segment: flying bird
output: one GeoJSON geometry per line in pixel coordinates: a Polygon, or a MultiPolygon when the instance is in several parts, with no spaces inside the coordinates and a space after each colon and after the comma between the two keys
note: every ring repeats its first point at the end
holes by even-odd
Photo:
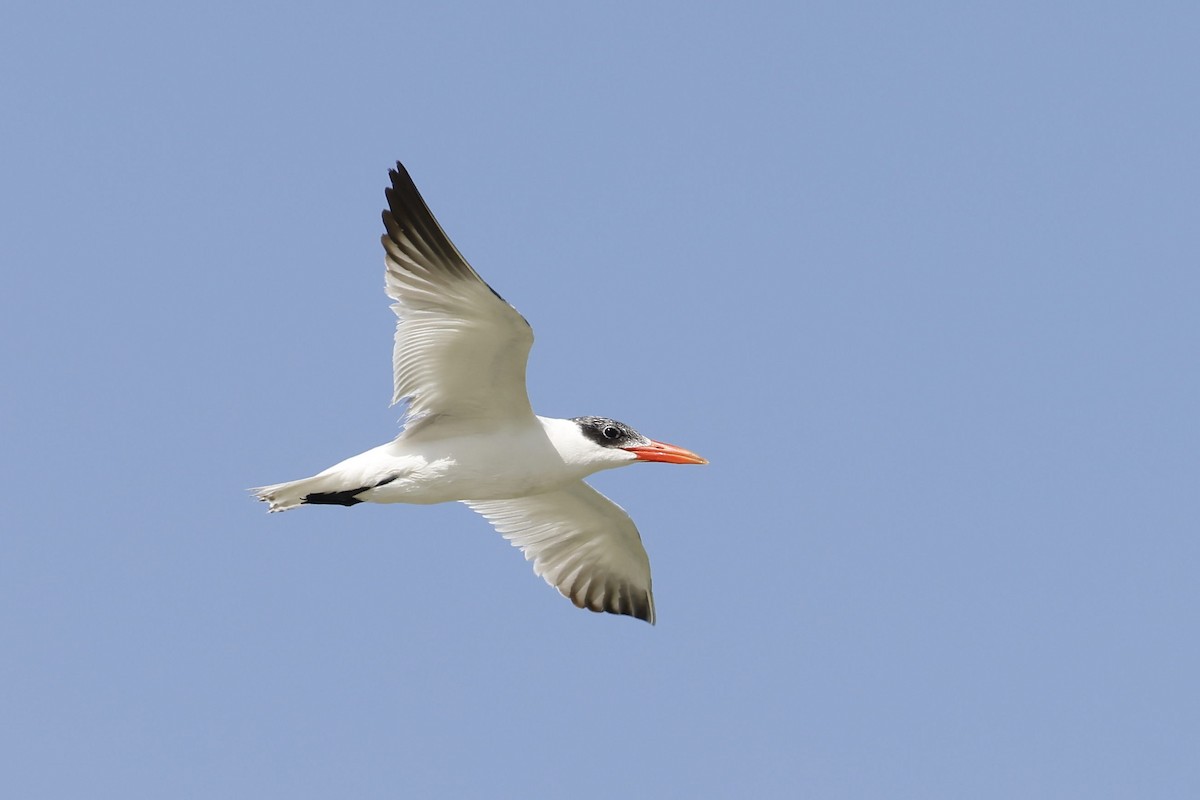
{"type": "Polygon", "coordinates": [[[526,390],[526,366],[534,335],[527,321],[474,271],[440,227],[403,165],[397,162],[386,196],[388,208],[383,211],[386,290],[398,319],[393,349],[394,403],[407,402],[402,431],[395,440],[342,461],[311,477],[250,490],[274,512],[311,504],[350,506],[365,502],[429,504],[458,500],[480,514],[533,563],[533,570],[578,607],[655,621],[650,564],[635,524],[624,510],[582,480],[595,472],[641,462],[704,464],[708,461],[686,449],[647,438],[624,423],[600,415],[560,419],[534,415],[526,390]]]}

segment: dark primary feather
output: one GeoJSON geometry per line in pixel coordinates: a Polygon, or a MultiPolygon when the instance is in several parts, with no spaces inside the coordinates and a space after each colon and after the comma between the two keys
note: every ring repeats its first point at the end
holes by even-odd
{"type": "MultiPolygon", "coordinates": [[[[382,212],[386,233],[382,238],[385,249],[391,252],[389,244],[418,264],[435,263],[441,269],[461,279],[472,279],[481,282],[498,298],[503,300],[502,296],[476,273],[445,233],[423,199],[403,164],[398,161],[395,169],[388,171],[392,186],[384,191],[389,207],[382,212]]],[[[405,264],[405,269],[413,270],[412,264],[405,264]]]]}

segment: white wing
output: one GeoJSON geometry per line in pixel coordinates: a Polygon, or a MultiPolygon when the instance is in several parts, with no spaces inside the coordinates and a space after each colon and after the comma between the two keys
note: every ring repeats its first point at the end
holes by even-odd
{"type": "Polygon", "coordinates": [[[395,335],[393,403],[408,399],[408,420],[437,419],[470,426],[477,420],[512,419],[533,414],[526,391],[526,365],[534,334],[524,318],[478,276],[444,233],[401,163],[390,174],[392,185],[386,192],[389,208],[382,213],[387,233],[381,239],[386,252],[386,289],[399,319],[395,335]]]}
{"type": "Polygon", "coordinates": [[[507,500],[464,503],[482,515],[509,541],[523,550],[527,560],[533,561],[534,571],[580,608],[632,616],[654,623],[655,617],[649,561],[634,523],[623,509],[581,481],[560,490],[507,500]]]}

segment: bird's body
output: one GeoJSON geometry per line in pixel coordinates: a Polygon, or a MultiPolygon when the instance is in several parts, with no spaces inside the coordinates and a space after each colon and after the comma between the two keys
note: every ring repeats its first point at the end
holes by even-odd
{"type": "Polygon", "coordinates": [[[583,448],[576,446],[577,427],[569,420],[532,416],[528,419],[482,433],[442,437],[427,429],[427,435],[406,435],[341,462],[310,478],[257,490],[271,502],[271,511],[285,510],[301,504],[354,504],[358,502],[428,504],[455,501],[499,500],[550,491],[579,480],[607,466],[616,467],[624,463],[600,464],[580,458],[583,448]]]}
{"type": "Polygon", "coordinates": [[[393,359],[396,402],[407,401],[406,425],[397,439],[345,460],[309,478],[262,487],[253,491],[276,512],[304,505],[355,505],[362,502],[423,504],[461,501],[485,517],[533,562],[535,571],[580,607],[655,620],[649,563],[636,528],[624,511],[581,480],[598,471],[642,461],[706,464],[692,452],[648,439],[622,423],[603,417],[551,418],[534,415],[525,390],[525,366],[534,335],[527,322],[473,271],[438,225],[402,166],[398,164],[387,193],[390,208],[384,212],[387,290],[398,318],[393,359]]]}

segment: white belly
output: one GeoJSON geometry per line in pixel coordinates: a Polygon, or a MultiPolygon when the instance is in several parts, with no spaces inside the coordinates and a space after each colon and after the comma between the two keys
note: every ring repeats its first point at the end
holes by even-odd
{"type": "Polygon", "coordinates": [[[351,459],[338,467],[360,460],[371,465],[366,471],[372,476],[363,485],[383,484],[357,495],[364,501],[380,503],[411,503],[424,504],[463,500],[493,500],[524,496],[552,489],[561,484],[581,479],[586,473],[566,463],[538,427],[536,430],[507,431],[486,436],[477,435],[447,439],[415,442],[400,439],[351,459]]]}

